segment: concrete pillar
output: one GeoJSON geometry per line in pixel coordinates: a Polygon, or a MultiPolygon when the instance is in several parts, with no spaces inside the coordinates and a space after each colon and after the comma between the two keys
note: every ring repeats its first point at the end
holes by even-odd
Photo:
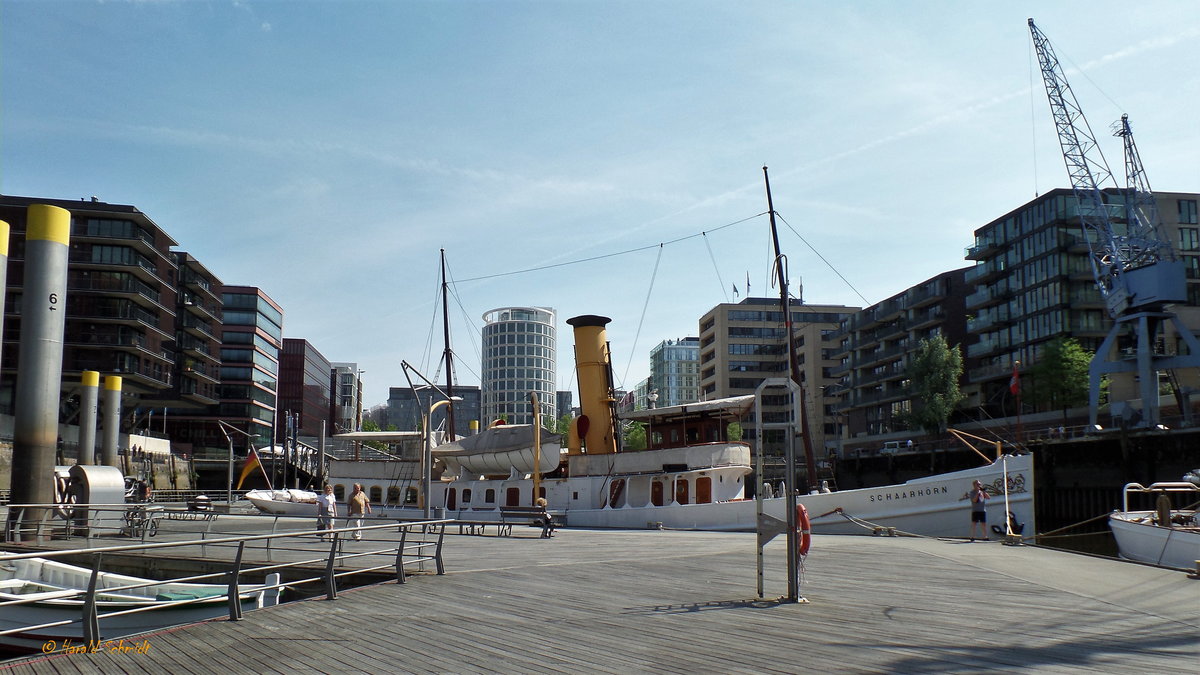
{"type": "Polygon", "coordinates": [[[102,465],[121,468],[118,454],[119,432],[119,422],[121,414],[122,377],[110,375],[105,377],[103,397],[103,432],[101,444],[102,465]]]}
{"type": "Polygon", "coordinates": [[[82,385],[79,421],[78,452],[78,463],[82,465],[90,465],[95,464],[95,442],[97,423],[99,387],[99,372],[86,370],[82,374],[82,385]]]}
{"type": "MultiPolygon", "coordinates": [[[[19,355],[17,372],[12,471],[11,503],[51,503],[55,497],[54,473],[61,391],[62,356],[65,325],[66,291],[70,228],[70,214],[67,210],[47,205],[33,204],[27,210],[25,261],[19,355]]],[[[38,511],[21,517],[27,527],[42,514],[38,511]]],[[[10,520],[19,517],[10,512],[10,520]]]]}

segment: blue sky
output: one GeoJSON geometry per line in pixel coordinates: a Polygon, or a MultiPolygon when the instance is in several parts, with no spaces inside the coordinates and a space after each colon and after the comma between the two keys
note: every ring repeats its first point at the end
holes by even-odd
{"type": "MultiPolygon", "coordinates": [[[[630,388],[648,374],[648,350],[662,340],[697,334],[698,317],[750,280],[754,295],[771,294],[766,209],[761,167],[769,164],[776,209],[795,231],[782,227],[792,280],[808,303],[860,305],[879,301],[942,271],[962,266],[975,229],[1047,190],[1068,185],[1025,24],[1030,15],[1050,38],[1097,134],[1127,111],[1155,190],[1199,192],[1200,5],[1190,2],[372,2],[0,0],[0,193],[70,199],[85,197],[138,206],[226,283],[261,286],[286,309],[285,335],[309,339],[328,359],[360,363],[370,405],[383,403],[389,386],[404,386],[401,359],[432,371],[442,343],[436,311],[438,249],[445,248],[455,285],[450,314],[460,382],[478,384],[480,315],[498,306],[554,306],[561,319],[580,314],[609,315],[617,379],[630,388]],[[645,247],[641,252],[526,274],[495,275],[645,247]]],[[[574,389],[570,334],[560,321],[559,386],[574,389]]],[[[1109,162],[1120,162],[1119,145],[1104,132],[1109,162]]]]}

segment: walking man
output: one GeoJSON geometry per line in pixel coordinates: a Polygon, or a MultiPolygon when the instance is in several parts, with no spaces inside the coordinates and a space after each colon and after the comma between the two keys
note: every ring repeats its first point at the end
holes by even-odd
{"type": "MultiPolygon", "coordinates": [[[[347,501],[347,508],[348,526],[359,528],[363,527],[363,518],[372,512],[371,505],[360,483],[355,483],[353,487],[353,491],[347,501]]],[[[361,530],[356,530],[353,534],[354,541],[361,540],[362,536],[361,530]]]]}

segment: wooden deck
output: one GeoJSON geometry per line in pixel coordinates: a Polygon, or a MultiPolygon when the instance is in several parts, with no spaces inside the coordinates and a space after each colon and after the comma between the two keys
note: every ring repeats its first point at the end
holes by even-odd
{"type": "MultiPolygon", "coordinates": [[[[802,590],[808,605],[755,600],[754,535],[691,532],[562,530],[553,539],[447,536],[445,576],[414,576],[403,586],[392,583],[343,591],[335,601],[311,600],[248,613],[242,622],[211,621],[144,636],[130,642],[150,645],[146,653],[55,654],[4,664],[14,673],[137,672],[159,673],[280,672],[626,673],[633,672],[991,672],[1005,669],[1052,673],[1109,672],[1195,673],[1200,659],[1200,583],[1179,572],[1031,547],[915,539],[822,536],[815,539],[802,590]]],[[[782,539],[768,549],[767,596],[785,594],[782,539]]]]}

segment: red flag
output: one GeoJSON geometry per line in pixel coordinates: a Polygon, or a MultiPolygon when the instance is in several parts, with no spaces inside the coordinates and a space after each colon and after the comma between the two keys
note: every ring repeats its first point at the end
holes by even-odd
{"type": "Polygon", "coordinates": [[[1017,365],[1014,361],[1013,367],[1013,371],[1009,387],[1011,393],[1015,396],[1020,393],[1020,387],[1019,374],[1017,369],[1017,365]]]}

